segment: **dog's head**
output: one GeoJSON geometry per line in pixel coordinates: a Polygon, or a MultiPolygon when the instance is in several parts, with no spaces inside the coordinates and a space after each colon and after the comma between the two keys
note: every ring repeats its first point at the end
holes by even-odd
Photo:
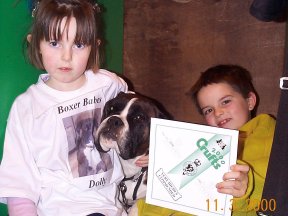
{"type": "Polygon", "coordinates": [[[121,92],[113,99],[106,103],[103,111],[101,123],[95,134],[95,145],[98,151],[109,151],[110,148],[116,149],[117,152],[122,159],[126,160],[131,159],[143,154],[148,153],[149,141],[150,123],[151,117],[162,118],[168,118],[167,114],[159,109],[159,107],[154,100],[148,98],[138,94],[124,93],[121,92]]]}

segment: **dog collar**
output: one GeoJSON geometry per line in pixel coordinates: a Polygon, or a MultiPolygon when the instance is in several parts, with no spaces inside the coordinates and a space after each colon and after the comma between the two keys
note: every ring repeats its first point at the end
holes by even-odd
{"type": "Polygon", "coordinates": [[[137,198],[137,193],[143,178],[144,174],[147,172],[148,168],[149,167],[143,167],[139,172],[132,176],[127,178],[126,177],[122,180],[118,186],[120,192],[118,196],[118,199],[124,208],[127,213],[128,213],[128,210],[132,205],[128,203],[128,201],[125,195],[126,191],[127,191],[127,187],[125,183],[127,181],[131,181],[135,182],[137,181],[136,185],[133,192],[133,200],[136,200],[137,198]],[[122,202],[121,200],[119,196],[120,196],[121,193],[122,198],[122,202]]]}

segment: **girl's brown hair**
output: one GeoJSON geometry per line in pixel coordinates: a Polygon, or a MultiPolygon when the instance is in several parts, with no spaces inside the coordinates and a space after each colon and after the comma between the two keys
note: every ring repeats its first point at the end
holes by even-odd
{"type": "Polygon", "coordinates": [[[30,32],[31,36],[31,40],[27,44],[27,56],[32,65],[39,69],[44,69],[42,58],[40,52],[40,41],[44,39],[44,40],[48,41],[52,39],[55,40],[61,40],[63,32],[61,32],[61,23],[63,18],[67,18],[66,25],[68,25],[72,17],[76,18],[77,28],[75,39],[75,43],[82,43],[86,45],[91,45],[91,50],[86,69],[98,69],[100,64],[99,59],[99,48],[101,36],[100,33],[100,26],[99,7],[88,0],[40,0],[35,8],[34,19],[30,32]]]}

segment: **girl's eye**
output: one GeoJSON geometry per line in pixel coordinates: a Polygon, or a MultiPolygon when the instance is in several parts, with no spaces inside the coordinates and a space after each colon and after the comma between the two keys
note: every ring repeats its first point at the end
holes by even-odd
{"type": "Polygon", "coordinates": [[[57,41],[56,41],[50,41],[49,44],[54,47],[60,46],[59,45],[57,41]]]}
{"type": "Polygon", "coordinates": [[[75,47],[78,49],[82,49],[86,46],[82,43],[75,43],[75,47]]]}

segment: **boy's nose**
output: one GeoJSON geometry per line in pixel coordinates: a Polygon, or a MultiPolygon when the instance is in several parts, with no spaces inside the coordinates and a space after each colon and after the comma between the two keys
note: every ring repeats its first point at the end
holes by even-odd
{"type": "Polygon", "coordinates": [[[224,114],[224,110],[222,108],[218,108],[214,110],[215,116],[218,117],[219,117],[224,114]]]}

